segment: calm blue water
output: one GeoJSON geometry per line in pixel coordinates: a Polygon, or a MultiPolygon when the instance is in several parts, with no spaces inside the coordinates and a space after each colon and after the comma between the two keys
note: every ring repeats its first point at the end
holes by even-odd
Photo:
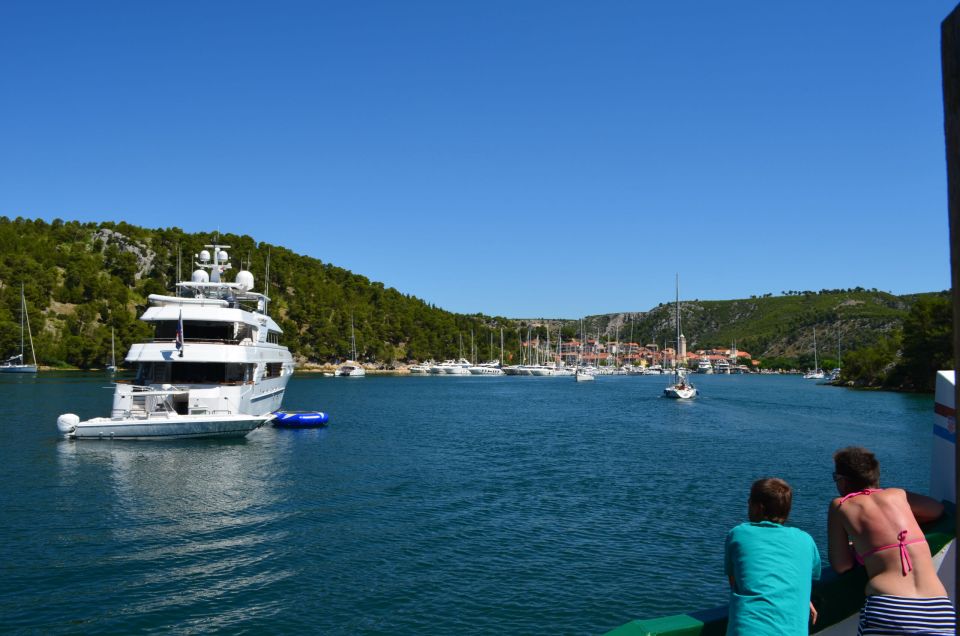
{"type": "Polygon", "coordinates": [[[601,377],[594,383],[577,385],[572,378],[293,378],[284,406],[331,412],[331,427],[321,430],[260,429],[241,441],[124,442],[66,442],[56,436],[55,416],[68,410],[85,417],[107,414],[111,395],[103,375],[43,373],[36,378],[0,376],[0,466],[3,539],[0,543],[0,629],[36,633],[190,633],[215,629],[228,633],[416,634],[461,632],[473,634],[600,633],[632,619],[723,604],[727,598],[721,556],[725,532],[745,518],[749,484],[758,476],[781,475],[796,487],[792,523],[812,533],[824,553],[826,504],[833,491],[831,453],[840,446],[862,443],[879,453],[886,482],[925,492],[928,486],[932,398],[821,387],[796,377],[712,376],[698,378],[704,396],[686,404],[658,397],[665,382],[659,377],[601,377]]]}

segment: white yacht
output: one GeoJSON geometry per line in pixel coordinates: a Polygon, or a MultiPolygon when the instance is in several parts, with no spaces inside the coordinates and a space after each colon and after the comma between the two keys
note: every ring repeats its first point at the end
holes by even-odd
{"type": "Polygon", "coordinates": [[[0,364],[0,373],[36,373],[38,369],[36,359],[29,323],[26,306],[23,283],[21,283],[21,352],[7,359],[0,364]],[[26,332],[29,336],[33,364],[26,364],[25,357],[24,324],[26,324],[26,332]]]}
{"type": "Polygon", "coordinates": [[[577,367],[574,373],[575,381],[580,382],[595,381],[596,377],[596,369],[591,366],[586,367],[577,367]]]}
{"type": "Polygon", "coordinates": [[[470,362],[463,358],[461,358],[456,361],[451,361],[442,365],[442,370],[445,375],[456,375],[460,376],[465,375],[470,375],[469,367],[473,366],[470,362]]]}
{"type": "Polygon", "coordinates": [[[347,360],[337,368],[335,375],[338,377],[365,377],[365,368],[359,363],[352,360],[347,360]]]}
{"type": "Polygon", "coordinates": [[[505,375],[505,371],[501,368],[499,360],[493,360],[488,362],[473,366],[468,368],[469,373],[473,375],[492,376],[500,376],[505,375]]]}
{"type": "Polygon", "coordinates": [[[435,375],[443,375],[445,367],[455,363],[455,360],[446,360],[441,363],[435,363],[430,366],[428,370],[430,374],[435,375]]]}
{"type": "Polygon", "coordinates": [[[134,381],[116,381],[111,415],[82,421],[76,414],[62,414],[57,420],[58,430],[71,439],[156,439],[216,437],[242,437],[273,419],[295,367],[289,350],[278,342],[282,331],[268,313],[269,297],[253,291],[253,274],[242,269],[232,283],[222,281],[221,273],[230,269],[225,245],[213,244],[201,252],[190,282],[177,283],[177,296],[150,294],[149,306],[140,319],[155,326],[155,339],[133,344],[124,360],[138,371],[134,381]]]}
{"type": "Polygon", "coordinates": [[[526,369],[528,370],[530,375],[541,377],[556,375],[555,371],[555,367],[541,364],[536,364],[532,365],[527,365],[526,369]]]}
{"type": "Polygon", "coordinates": [[[728,360],[721,358],[716,361],[715,366],[715,372],[718,374],[731,374],[732,370],[732,366],[728,360]]]}
{"type": "Polygon", "coordinates": [[[714,374],[714,369],[708,357],[704,356],[698,360],[697,373],[706,374],[714,374]]]}
{"type": "Polygon", "coordinates": [[[414,364],[409,366],[408,369],[409,373],[413,375],[424,375],[429,373],[433,363],[432,361],[419,364],[414,364]]]}

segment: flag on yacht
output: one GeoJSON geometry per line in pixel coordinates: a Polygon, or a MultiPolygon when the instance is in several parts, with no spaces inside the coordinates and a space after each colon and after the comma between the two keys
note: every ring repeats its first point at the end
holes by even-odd
{"type": "Polygon", "coordinates": [[[181,308],[179,316],[175,342],[176,347],[179,351],[179,357],[183,357],[184,338],[183,335],[182,309],[181,308]]]}

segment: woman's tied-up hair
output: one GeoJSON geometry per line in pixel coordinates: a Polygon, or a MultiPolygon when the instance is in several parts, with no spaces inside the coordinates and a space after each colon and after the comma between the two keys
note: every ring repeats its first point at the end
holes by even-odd
{"type": "Polygon", "coordinates": [[[836,451],[833,456],[836,475],[847,480],[848,486],[854,490],[862,490],[868,488],[875,488],[879,486],[880,469],[878,461],[873,453],[862,447],[851,446],[836,451]]]}

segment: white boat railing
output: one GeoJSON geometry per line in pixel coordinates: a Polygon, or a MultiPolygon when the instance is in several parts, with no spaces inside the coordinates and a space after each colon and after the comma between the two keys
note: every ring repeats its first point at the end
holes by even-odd
{"type": "Polygon", "coordinates": [[[174,386],[167,388],[156,389],[148,386],[131,385],[129,393],[131,402],[129,409],[117,408],[112,409],[111,418],[129,418],[146,419],[152,417],[168,417],[175,412],[171,398],[176,395],[188,394],[190,390],[186,387],[174,386]]]}

